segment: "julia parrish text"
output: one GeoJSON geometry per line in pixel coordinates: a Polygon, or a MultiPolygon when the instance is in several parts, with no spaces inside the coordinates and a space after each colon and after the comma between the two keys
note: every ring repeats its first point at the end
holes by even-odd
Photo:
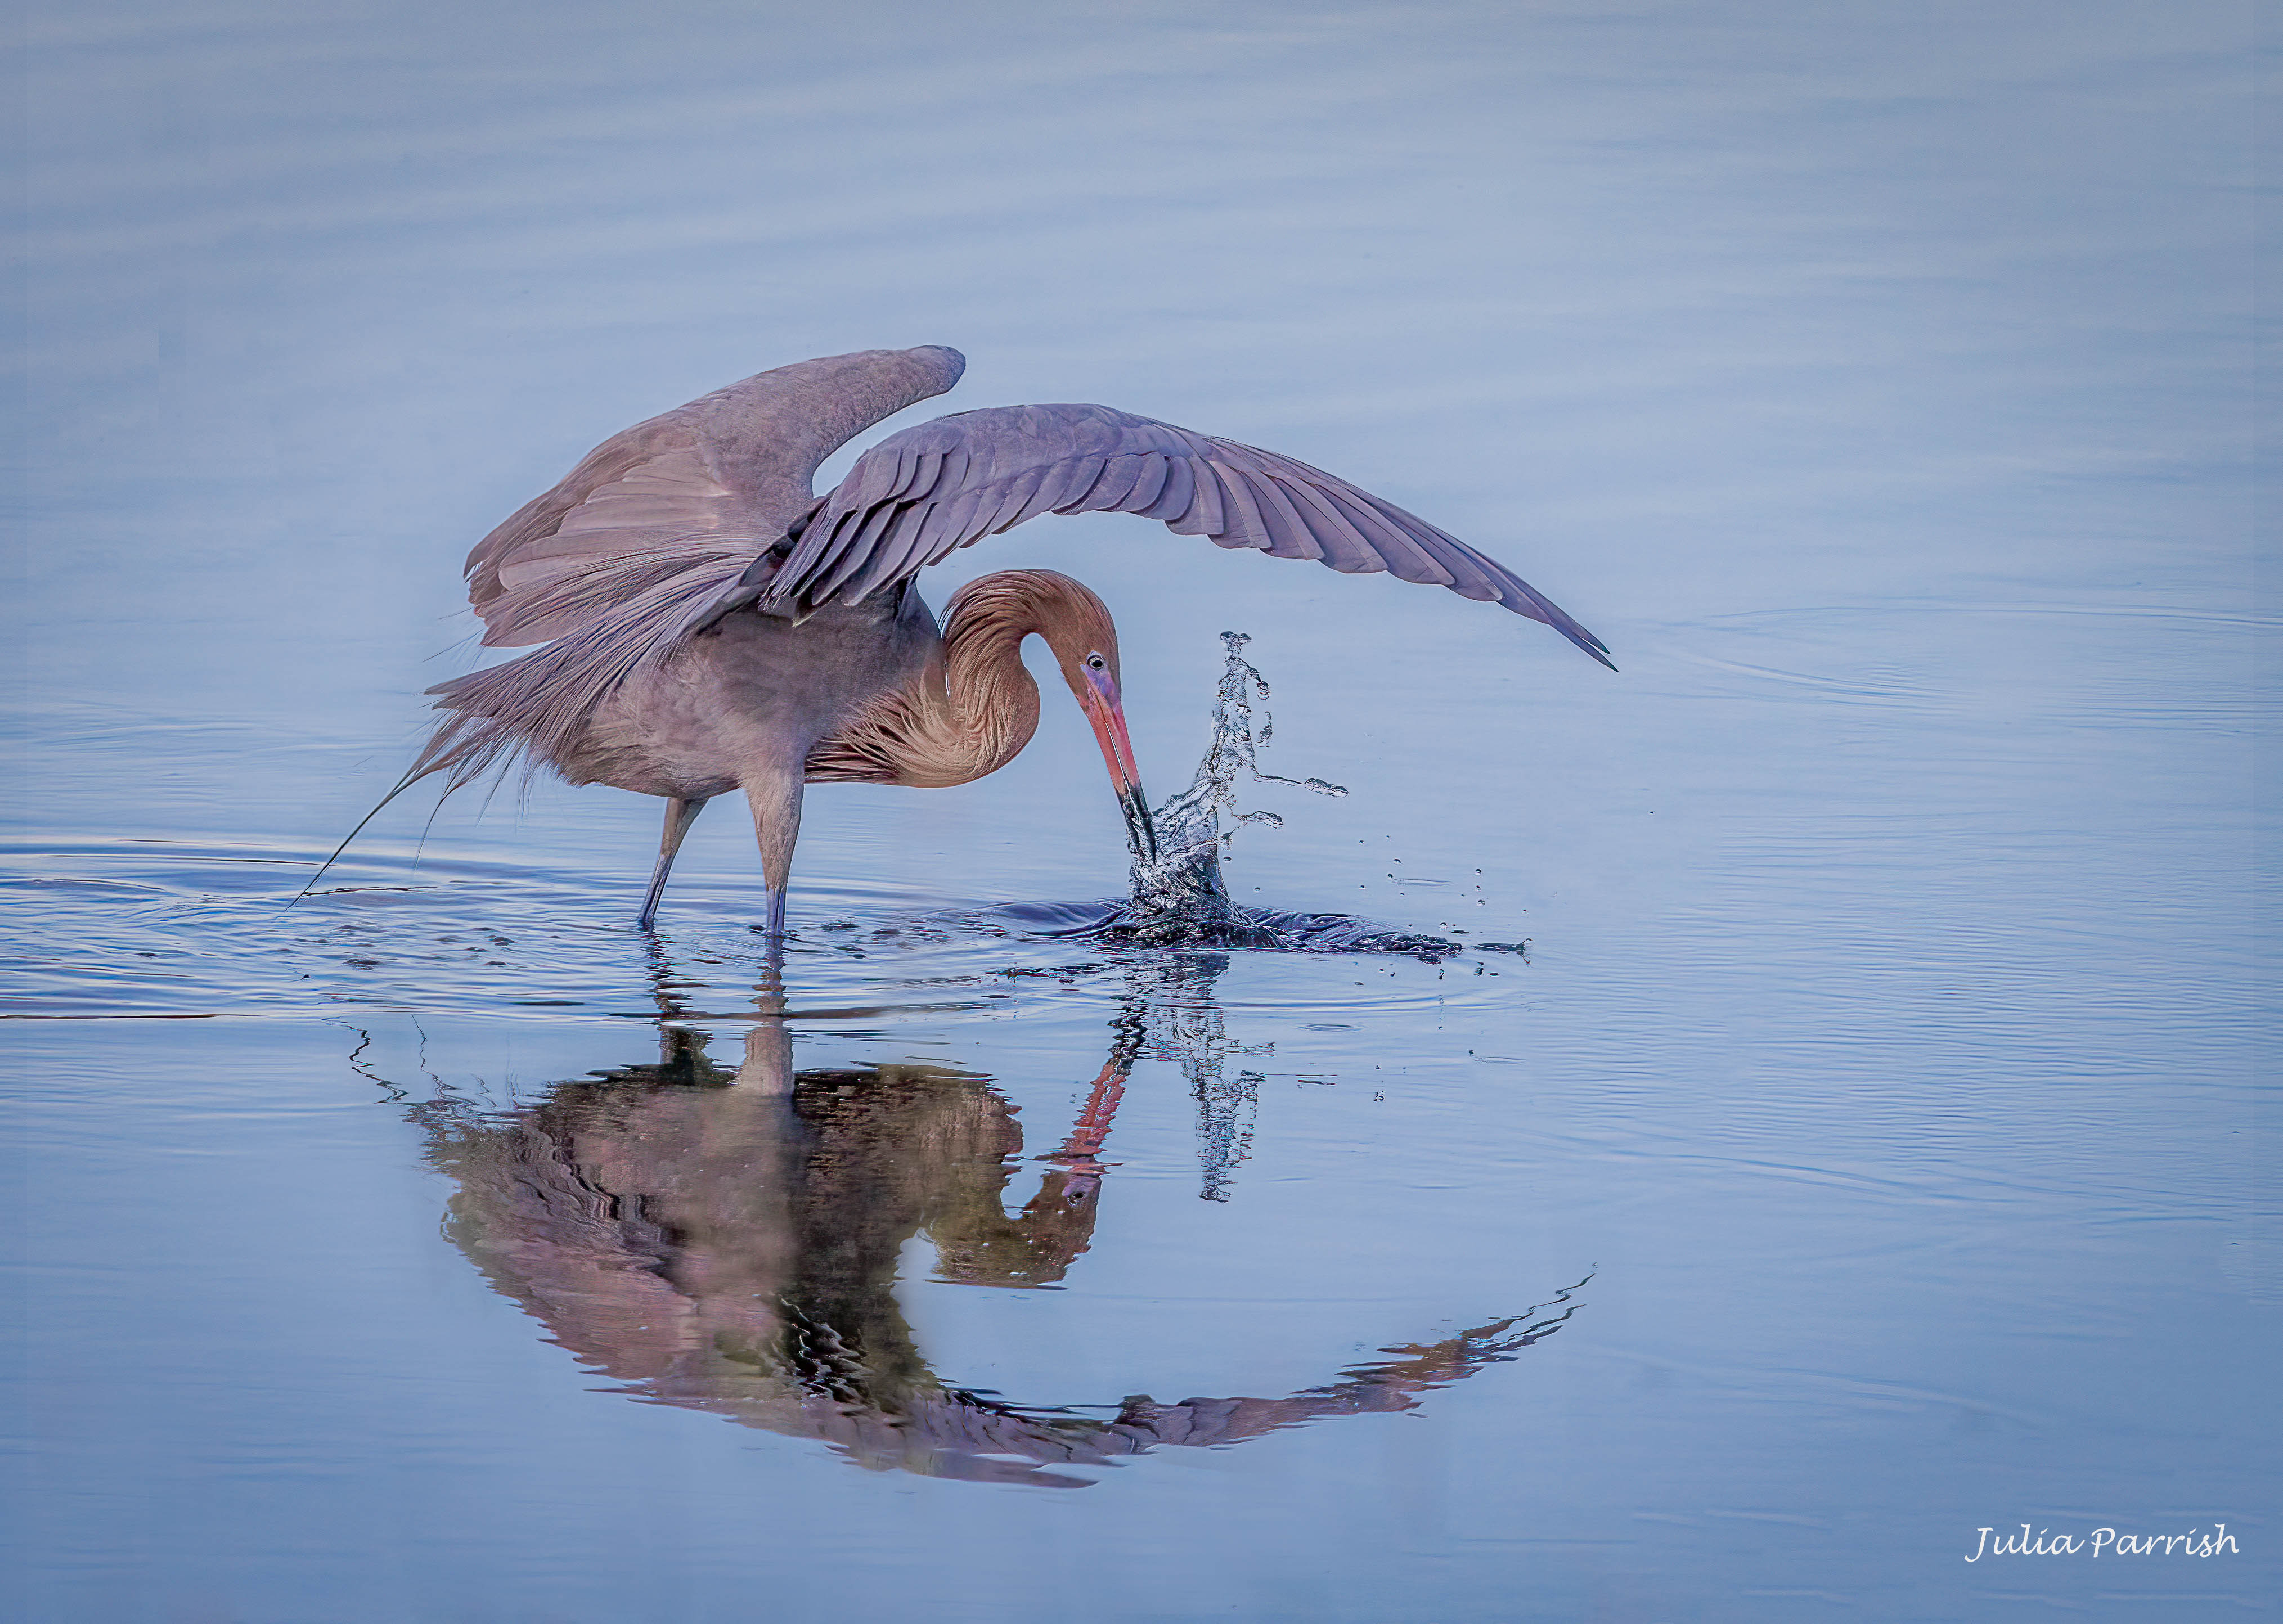
{"type": "Polygon", "coordinates": [[[1993,1527],[1979,1527],[1975,1549],[1962,1559],[1971,1564],[1989,1556],[2071,1556],[2088,1553],[2092,1557],[2192,1556],[2203,1558],[2223,1554],[2240,1554],[2238,1545],[2223,1521],[2207,1532],[2199,1527],[2178,1535],[2121,1533],[2113,1527],[2102,1527],[2083,1535],[2056,1534],[2039,1528],[2032,1537],[2030,1524],[2021,1524],[2019,1534],[1997,1535],[1993,1527]]]}

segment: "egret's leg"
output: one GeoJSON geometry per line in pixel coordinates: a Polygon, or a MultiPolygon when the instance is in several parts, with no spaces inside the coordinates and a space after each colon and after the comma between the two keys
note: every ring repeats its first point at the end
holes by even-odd
{"type": "Polygon", "coordinates": [[[782,944],[785,932],[786,894],[793,851],[799,835],[803,789],[799,762],[788,771],[771,768],[747,775],[743,786],[752,812],[767,889],[766,935],[772,944],[782,944]]]}
{"type": "Polygon", "coordinates": [[[789,1030],[783,1020],[766,1020],[756,1023],[746,1034],[744,1056],[736,1076],[737,1085],[758,1094],[790,1096],[795,1088],[789,1030]]]}
{"type": "Polygon", "coordinates": [[[669,799],[658,859],[645,902],[638,919],[638,929],[651,930],[669,873],[679,848],[705,801],[705,797],[669,799]]]}

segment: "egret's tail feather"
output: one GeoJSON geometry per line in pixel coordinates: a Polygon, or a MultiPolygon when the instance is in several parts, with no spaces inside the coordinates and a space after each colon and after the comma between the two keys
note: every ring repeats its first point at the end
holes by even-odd
{"type": "Polygon", "coordinates": [[[682,571],[620,602],[589,625],[514,659],[432,687],[443,716],[405,775],[356,826],[296,897],[300,901],[377,814],[412,785],[437,773],[446,774],[446,797],[522,758],[527,773],[554,767],[575,752],[598,705],[631,674],[662,664],[707,618],[718,598],[735,585],[750,560],[741,555],[682,571]]]}

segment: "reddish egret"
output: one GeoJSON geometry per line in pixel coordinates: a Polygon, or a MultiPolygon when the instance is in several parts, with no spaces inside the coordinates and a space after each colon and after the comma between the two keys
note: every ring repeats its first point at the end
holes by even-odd
{"type": "Polygon", "coordinates": [[[1026,636],[1043,638],[1101,743],[1137,857],[1154,855],[1154,840],[1122,710],[1118,641],[1108,610],[1084,585],[1048,571],[1015,571],[982,577],[953,595],[941,629],[912,584],[917,571],[958,548],[1042,513],[1134,512],[1219,544],[1436,585],[1547,623],[1607,665],[1603,644],[1504,567],[1423,521],[1349,484],[1286,457],[1096,405],[1025,405],[957,413],[894,434],[867,451],[829,495],[812,493],[814,469],[849,438],[897,411],[953,387],[966,364],[958,351],[932,346],[824,357],[767,371],[616,434],[475,547],[465,570],[487,645],[545,647],[438,687],[444,718],[403,783],[440,772],[455,788],[520,752],[574,784],[598,782],[666,798],[665,829],[640,924],[651,928],[676,850],[705,803],[736,788],[746,796],[760,842],[770,938],[780,940],[805,781],[948,786],[976,780],[1012,760],[1036,730],[1039,694],[1018,654],[1026,636]]]}

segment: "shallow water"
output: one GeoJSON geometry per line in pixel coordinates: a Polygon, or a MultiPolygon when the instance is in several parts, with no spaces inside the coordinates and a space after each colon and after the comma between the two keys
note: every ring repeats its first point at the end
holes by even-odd
{"type": "Polygon", "coordinates": [[[969,1619],[2218,1618],[2274,1606],[2276,1265],[2259,911],[2275,875],[2257,815],[2273,605],[2256,592],[2248,465],[2248,42],[2227,8],[1975,10],[1101,7],[1056,19],[981,8],[303,11],[257,5],[35,10],[31,26],[22,590],[7,605],[27,669],[4,871],[15,1442],[0,1531],[15,1610],[32,1620],[692,1620],[833,1612],[969,1619]],[[559,786],[390,810],[305,902],[284,905],[411,754],[426,685],[474,660],[454,581],[464,547],[612,430],[767,363],[863,346],[931,342],[971,356],[944,409],[1094,398],[1278,448],[1361,481],[1508,561],[1610,643],[1614,677],[1540,627],[1435,591],[1233,555],[1127,520],[1040,521],[954,561],[930,594],[1012,564],[1069,570],[1117,611],[1136,752],[1161,804],[1206,745],[1226,626],[1275,685],[1268,772],[1346,785],[1342,798],[1243,779],[1227,895],[1290,932],[1336,917],[1412,939],[1409,952],[1154,944],[1119,929],[1126,855],[1091,737],[1050,683],[1039,739],[1003,773],[955,792],[821,788],[808,806],[783,966],[764,951],[750,831],[719,810],[692,833],[654,938],[630,928],[655,847],[654,804],[559,786]],[[2217,1558],[1966,1558],[1984,1526],[2232,1532],[2217,1558]]]}

